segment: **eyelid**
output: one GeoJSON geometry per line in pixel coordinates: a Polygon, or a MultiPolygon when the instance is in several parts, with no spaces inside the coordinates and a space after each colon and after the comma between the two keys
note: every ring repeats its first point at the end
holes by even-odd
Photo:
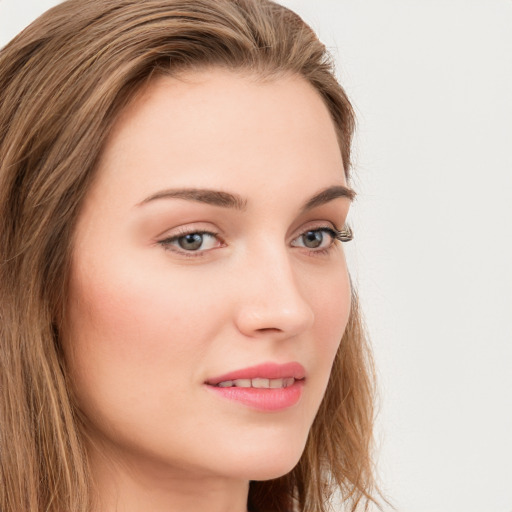
{"type": "Polygon", "coordinates": [[[200,257],[214,249],[219,248],[226,245],[219,232],[196,226],[182,226],[184,227],[179,227],[173,230],[166,236],[161,237],[155,242],[166,250],[173,252],[179,256],[192,257],[200,257]],[[218,241],[216,247],[200,250],[186,250],[173,243],[186,236],[193,234],[207,235],[214,238],[218,241]]]}
{"type": "Polygon", "coordinates": [[[294,248],[302,250],[306,250],[309,254],[313,256],[325,255],[335,248],[335,241],[346,242],[352,240],[353,236],[350,227],[345,225],[342,230],[338,230],[332,223],[328,222],[327,225],[306,226],[301,229],[300,233],[295,236],[289,244],[294,248]],[[311,233],[321,233],[322,238],[320,240],[318,246],[309,247],[304,238],[311,233]],[[328,240],[324,239],[326,235],[330,239],[328,240]]]}
{"type": "Polygon", "coordinates": [[[342,229],[338,229],[334,222],[330,221],[314,221],[304,225],[296,231],[292,238],[292,241],[309,231],[319,231],[317,230],[331,231],[335,239],[341,242],[347,242],[353,240],[353,232],[349,225],[345,223],[342,229]]]}
{"type": "MultiPolygon", "coordinates": [[[[168,250],[180,255],[188,257],[199,257],[204,255],[214,249],[220,248],[226,245],[219,232],[196,226],[178,227],[168,235],[155,242],[168,250]],[[217,245],[211,248],[194,250],[187,250],[179,247],[175,242],[184,237],[191,234],[195,234],[206,235],[216,239],[217,245]]],[[[313,252],[318,252],[328,250],[333,244],[335,240],[342,242],[347,242],[353,240],[353,233],[350,226],[346,225],[340,230],[331,222],[317,222],[312,225],[308,225],[302,228],[296,233],[291,241],[292,247],[294,241],[305,235],[308,231],[322,231],[328,233],[332,236],[332,242],[327,248],[315,249],[309,249],[313,252]]]]}

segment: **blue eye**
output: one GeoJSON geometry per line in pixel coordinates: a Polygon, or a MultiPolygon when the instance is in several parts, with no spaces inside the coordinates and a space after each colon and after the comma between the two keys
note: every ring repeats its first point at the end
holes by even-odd
{"type": "Polygon", "coordinates": [[[185,250],[193,250],[191,251],[199,250],[203,244],[204,240],[204,235],[199,233],[192,233],[181,237],[177,239],[177,242],[180,247],[185,250]]]}
{"type": "Polygon", "coordinates": [[[331,246],[335,238],[335,234],[334,230],[327,228],[320,228],[306,231],[294,240],[293,240],[291,245],[295,247],[302,247],[315,250],[316,249],[325,249],[331,246]]]}
{"type": "Polygon", "coordinates": [[[334,240],[338,240],[344,242],[352,240],[353,236],[352,232],[349,227],[345,227],[341,232],[333,228],[323,227],[320,228],[308,230],[292,241],[292,246],[297,247],[302,247],[314,250],[328,249],[333,244],[334,240]]]}
{"type": "MultiPolygon", "coordinates": [[[[198,256],[205,252],[225,245],[217,233],[205,231],[191,231],[187,232],[182,232],[159,241],[158,243],[166,249],[189,256],[197,255],[198,256]]],[[[307,230],[294,239],[291,243],[292,247],[300,247],[319,252],[330,249],[336,239],[343,242],[352,240],[352,231],[347,227],[340,231],[330,227],[321,227],[307,230]]]]}
{"type": "Polygon", "coordinates": [[[201,252],[218,247],[222,244],[215,233],[197,231],[195,232],[183,233],[160,241],[159,243],[165,247],[180,252],[201,252]]]}

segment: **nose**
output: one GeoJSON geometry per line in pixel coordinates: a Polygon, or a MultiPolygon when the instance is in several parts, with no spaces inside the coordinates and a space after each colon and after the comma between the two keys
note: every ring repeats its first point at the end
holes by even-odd
{"type": "Polygon", "coordinates": [[[314,312],[304,293],[301,289],[299,275],[295,272],[285,249],[281,251],[267,251],[264,255],[260,254],[251,259],[240,279],[241,293],[237,305],[235,321],[240,332],[249,337],[258,337],[270,335],[280,338],[288,338],[296,336],[308,330],[314,324],[314,312]]]}

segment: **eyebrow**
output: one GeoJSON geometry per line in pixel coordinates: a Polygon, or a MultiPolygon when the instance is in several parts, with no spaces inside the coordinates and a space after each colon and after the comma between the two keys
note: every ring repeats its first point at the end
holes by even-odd
{"type": "MultiPolygon", "coordinates": [[[[148,197],[136,206],[140,206],[155,200],[164,199],[182,199],[204,203],[225,208],[230,208],[242,211],[246,209],[247,205],[247,200],[237,194],[221,191],[208,189],[187,188],[183,189],[168,189],[160,191],[148,197]]],[[[301,210],[303,213],[338,198],[348,198],[351,202],[355,197],[357,193],[348,187],[341,185],[336,185],[327,188],[314,195],[302,206],[301,210]]]]}
{"type": "Polygon", "coordinates": [[[321,191],[308,200],[302,208],[302,212],[308,211],[316,207],[320,206],[338,198],[348,198],[351,202],[355,198],[356,194],[354,190],[348,187],[342,185],[338,185],[329,187],[321,191]]]}
{"type": "Polygon", "coordinates": [[[220,191],[208,189],[187,188],[185,189],[170,189],[164,190],[150,196],[138,204],[142,205],[155,200],[166,198],[174,198],[200,202],[220,207],[237,209],[241,211],[246,209],[247,201],[240,196],[236,194],[220,191]]]}

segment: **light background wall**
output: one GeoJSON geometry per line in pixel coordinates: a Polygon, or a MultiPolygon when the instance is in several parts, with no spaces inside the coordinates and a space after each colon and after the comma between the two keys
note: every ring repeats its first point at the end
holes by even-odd
{"type": "MultiPolygon", "coordinates": [[[[339,76],[355,106],[359,120],[354,185],[359,192],[352,216],[356,239],[348,251],[352,272],[359,289],[376,356],[381,395],[377,434],[379,450],[378,464],[382,488],[400,512],[512,512],[512,0],[283,0],[284,4],[295,9],[315,28],[337,58],[339,76]]],[[[56,0],[0,0],[0,46],[56,0]]]]}

